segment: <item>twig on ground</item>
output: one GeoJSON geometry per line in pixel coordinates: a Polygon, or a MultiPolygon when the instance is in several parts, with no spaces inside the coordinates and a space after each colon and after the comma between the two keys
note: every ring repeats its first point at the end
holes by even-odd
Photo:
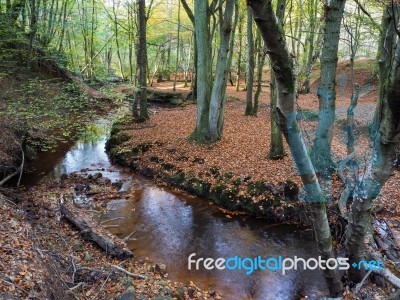
{"type": "Polygon", "coordinates": [[[148,277],[143,275],[132,273],[124,269],[123,268],[116,265],[110,265],[114,268],[122,272],[131,277],[136,278],[142,279],[146,280],[147,278],[148,277]]]}
{"type": "Polygon", "coordinates": [[[130,233],[130,234],[121,240],[124,242],[125,242],[129,241],[131,237],[137,230],[136,228],[135,230],[130,233]]]}
{"type": "Polygon", "coordinates": [[[365,276],[360,283],[357,284],[355,289],[355,293],[357,294],[365,282],[366,280],[369,276],[371,274],[372,270],[369,270],[365,276]]]}

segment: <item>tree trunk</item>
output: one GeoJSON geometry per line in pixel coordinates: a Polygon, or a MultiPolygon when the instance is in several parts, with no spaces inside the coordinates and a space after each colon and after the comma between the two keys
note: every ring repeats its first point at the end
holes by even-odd
{"type": "MultiPolygon", "coordinates": [[[[138,75],[137,86],[135,94],[136,101],[134,101],[134,105],[139,103],[140,109],[139,121],[143,121],[148,119],[147,100],[147,56],[146,33],[146,19],[145,0],[137,0],[138,6],[138,15],[139,37],[137,49],[137,69],[138,75]]],[[[134,106],[133,109],[135,112],[138,108],[134,106]]]]}
{"type": "Polygon", "coordinates": [[[176,85],[179,68],[179,62],[180,44],[180,25],[181,20],[180,15],[180,1],[178,1],[178,16],[177,41],[177,50],[176,57],[175,70],[175,74],[173,86],[173,91],[176,91],[176,85]]]}
{"type": "Polygon", "coordinates": [[[197,84],[197,111],[196,126],[194,131],[191,135],[192,139],[200,143],[204,143],[210,140],[209,131],[209,123],[208,119],[209,115],[210,100],[212,81],[210,74],[211,74],[211,62],[210,58],[211,56],[210,33],[208,24],[209,22],[208,9],[208,5],[207,1],[199,0],[195,0],[194,7],[196,44],[197,46],[197,72],[196,76],[197,84]]]}
{"type": "Polygon", "coordinates": [[[258,29],[257,32],[256,38],[257,52],[257,88],[254,97],[254,104],[253,108],[252,115],[257,116],[259,104],[259,98],[262,91],[262,83],[263,69],[266,55],[263,48],[263,42],[261,41],[261,37],[258,29]]]}
{"type": "MultiPolygon", "coordinates": [[[[229,71],[232,65],[233,55],[234,44],[235,40],[236,30],[239,18],[239,0],[235,0],[235,8],[234,17],[233,28],[230,39],[230,42],[227,67],[229,71]]],[[[219,115],[218,126],[218,131],[221,136],[223,131],[224,125],[224,115],[226,100],[226,88],[224,88],[223,91],[223,100],[219,115]]],[[[227,84],[225,81],[225,85],[227,84]]]]}
{"type": "Polygon", "coordinates": [[[338,47],[340,35],[341,22],[344,12],[345,0],[331,0],[328,5],[325,5],[325,18],[324,41],[321,58],[321,77],[317,92],[319,100],[319,119],[317,131],[311,154],[314,166],[317,172],[329,177],[334,170],[335,164],[332,158],[331,149],[331,144],[333,135],[335,116],[336,86],[336,72],[338,57],[338,47]]]}
{"type": "MultiPolygon", "coordinates": [[[[400,97],[400,40],[397,38],[395,29],[398,25],[394,24],[394,20],[391,16],[392,11],[397,11],[400,7],[395,4],[393,9],[385,7],[382,20],[382,30],[378,53],[379,73],[379,96],[371,135],[373,143],[373,149],[372,158],[361,182],[356,185],[353,197],[353,201],[350,208],[349,221],[346,238],[346,247],[350,260],[350,264],[365,259],[365,244],[364,239],[367,230],[370,226],[370,217],[373,200],[379,195],[381,189],[385,183],[393,173],[396,159],[396,152],[399,144],[400,130],[400,117],[399,113],[400,107],[399,101],[400,97]]],[[[349,278],[354,282],[358,282],[362,280],[364,271],[354,268],[350,268],[348,272],[349,278]]]]}
{"type": "MultiPolygon", "coordinates": [[[[293,159],[303,182],[305,190],[307,194],[307,201],[312,202],[310,205],[311,213],[318,250],[323,259],[333,258],[334,256],[332,245],[332,241],[323,195],[316,175],[308,153],[296,119],[295,98],[296,87],[293,61],[288,51],[282,27],[277,21],[277,19],[273,11],[272,0],[248,0],[247,3],[252,9],[256,23],[259,28],[265,43],[267,47],[270,60],[274,62],[273,69],[275,73],[277,90],[277,103],[276,114],[279,121],[279,125],[289,145],[293,159]]],[[[343,290],[338,270],[333,270],[325,269],[324,273],[331,296],[340,296],[343,290]]]]}
{"type": "Polygon", "coordinates": [[[224,100],[227,83],[228,69],[228,57],[230,42],[230,38],[232,30],[232,17],[235,0],[226,0],[225,10],[222,16],[222,6],[220,9],[220,45],[218,53],[216,74],[211,94],[210,110],[209,115],[210,139],[212,143],[219,139],[221,134],[218,130],[219,115],[220,115],[224,100]]]}
{"type": "Polygon", "coordinates": [[[240,82],[241,66],[242,48],[242,36],[243,38],[242,29],[243,20],[242,22],[242,16],[239,17],[238,32],[238,47],[237,51],[238,53],[236,77],[236,92],[238,92],[240,88],[240,82]]]}
{"type": "MultiPolygon", "coordinates": [[[[271,131],[271,141],[269,155],[269,159],[276,160],[283,159],[285,155],[282,132],[281,131],[274,115],[275,110],[276,112],[277,100],[277,95],[275,79],[275,75],[273,69],[273,63],[270,66],[271,73],[270,86],[270,109],[271,131]]],[[[286,0],[279,0],[277,6],[276,15],[282,27],[283,25],[284,16],[285,12],[286,0]]]]}
{"type": "Polygon", "coordinates": [[[248,51],[248,68],[247,73],[246,102],[246,106],[245,115],[252,115],[253,109],[253,91],[254,71],[255,67],[254,52],[253,25],[253,18],[251,8],[247,8],[247,29],[248,51]]]}

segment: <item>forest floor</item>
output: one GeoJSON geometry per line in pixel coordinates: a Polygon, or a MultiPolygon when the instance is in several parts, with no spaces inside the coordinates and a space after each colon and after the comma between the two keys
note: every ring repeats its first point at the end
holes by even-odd
{"type": "MultiPolygon", "coordinates": [[[[96,191],[97,202],[100,206],[116,196],[118,189],[107,181],[72,174],[61,181],[50,182],[34,187],[19,195],[11,202],[0,196],[0,299],[42,299],[52,297],[56,299],[127,299],[170,299],[221,299],[214,291],[202,291],[191,282],[186,284],[169,281],[163,265],[150,263],[145,257],[123,260],[113,259],[93,243],[83,238],[59,213],[59,201],[75,193],[78,186],[90,186],[90,191],[96,191]],[[130,276],[112,266],[117,266],[131,273],[147,276],[146,280],[130,276]]],[[[252,182],[255,190],[257,182],[263,182],[272,194],[276,193],[274,186],[285,189],[281,185],[289,180],[300,185],[300,181],[294,170],[289,155],[280,161],[268,160],[270,119],[269,114],[269,96],[268,87],[264,87],[258,117],[243,117],[245,106],[245,91],[236,92],[234,87],[228,87],[228,98],[225,129],[223,139],[210,148],[189,142],[187,138],[194,127],[196,107],[191,104],[176,108],[151,108],[151,119],[145,123],[132,125],[124,130],[132,138],[122,143],[130,152],[140,144],[142,153],[140,161],[134,160],[135,164],[141,163],[146,167],[157,164],[160,171],[172,167],[188,174],[194,173],[205,183],[216,184],[219,176],[225,177],[226,190],[235,189],[234,179],[239,179],[243,193],[248,193],[250,184],[241,182],[252,182]],[[147,147],[155,141],[160,144],[156,147],[147,147]]],[[[400,249],[399,194],[396,189],[400,174],[396,173],[386,185],[376,204],[377,208],[376,217],[380,221],[378,231],[383,227],[382,239],[386,239],[385,233],[398,244],[396,250],[400,249]]],[[[356,109],[357,131],[361,136],[359,140],[361,158],[368,150],[367,128],[372,120],[378,88],[371,80],[371,70],[366,69],[356,73],[356,79],[365,90],[356,109]]],[[[340,159],[346,155],[345,133],[342,128],[349,102],[349,83],[343,79],[348,74],[348,67],[341,64],[342,86],[338,85],[338,94],[346,98],[337,102],[337,125],[335,129],[334,148],[335,158],[340,159]]],[[[298,96],[299,110],[306,112],[301,124],[308,145],[312,144],[313,134],[317,124],[315,114],[319,104],[313,83],[313,94],[298,96]]],[[[370,284],[359,293],[366,296],[362,299],[378,299],[379,295],[391,294],[392,289],[383,283],[384,289],[370,284]]],[[[173,83],[165,82],[154,86],[157,90],[168,91],[173,83]]],[[[342,187],[341,182],[336,178],[332,195],[336,198],[342,187]]],[[[262,198],[261,193],[253,192],[250,200],[256,205],[262,198]]],[[[123,94],[129,91],[129,86],[121,85],[116,90],[116,94],[123,94]]],[[[346,299],[360,299],[352,293],[346,291],[346,299]]],[[[178,91],[186,94],[190,91],[178,84],[178,91]]],[[[12,95],[4,101],[10,103],[12,95]]],[[[289,199],[287,206],[293,205],[289,199]]],[[[194,183],[194,189],[200,187],[194,183]]],[[[389,252],[395,255],[399,252],[389,252]]],[[[43,109],[43,105],[36,110],[43,109]]]]}
{"type": "MultiPolygon", "coordinates": [[[[246,178],[251,177],[252,181],[264,181],[269,184],[278,185],[284,181],[290,180],[301,186],[301,181],[293,166],[290,155],[286,155],[282,160],[269,160],[268,155],[270,144],[270,124],[269,91],[266,83],[260,96],[261,102],[257,117],[244,116],[246,91],[241,90],[237,92],[233,86],[228,86],[228,99],[226,108],[223,138],[211,146],[202,146],[191,142],[187,139],[195,127],[196,105],[188,105],[184,107],[158,110],[153,110],[151,117],[147,122],[124,127],[124,132],[133,137],[123,143],[125,148],[134,149],[135,145],[150,143],[156,141],[163,146],[153,147],[141,154],[138,164],[145,166],[152,166],[159,161],[162,165],[169,164],[186,173],[196,173],[199,179],[209,182],[212,186],[217,183],[214,176],[209,176],[211,168],[218,168],[220,173],[233,178],[246,178]]],[[[357,157],[362,161],[368,158],[370,147],[368,132],[373,120],[377,96],[377,82],[373,74],[373,67],[371,61],[359,61],[360,68],[356,70],[354,82],[359,84],[361,89],[360,97],[355,112],[356,126],[355,133],[357,137],[356,146],[358,150],[357,157]]],[[[335,160],[339,161],[347,156],[346,118],[351,96],[350,79],[350,67],[345,61],[339,65],[338,74],[336,120],[332,147],[335,160]]],[[[299,96],[297,101],[298,109],[302,114],[300,125],[303,131],[305,140],[308,147],[312,145],[318,121],[318,98],[315,92],[318,82],[314,82],[312,86],[312,93],[299,96]]],[[[386,214],[396,218],[400,217],[400,194],[396,189],[400,174],[396,172],[394,176],[388,181],[376,203],[381,208],[381,214],[386,214]]],[[[172,82],[163,82],[152,86],[157,90],[167,91],[172,89],[172,82]]],[[[337,198],[342,187],[340,182],[335,181],[332,193],[333,199],[337,198]]],[[[177,90],[183,93],[188,93],[190,88],[183,88],[183,83],[178,83],[177,90]]],[[[121,86],[116,91],[128,91],[127,87],[121,86]]],[[[288,146],[285,142],[285,152],[289,153],[288,146]]],[[[253,197],[253,201],[257,202],[261,198],[253,197]]]]}

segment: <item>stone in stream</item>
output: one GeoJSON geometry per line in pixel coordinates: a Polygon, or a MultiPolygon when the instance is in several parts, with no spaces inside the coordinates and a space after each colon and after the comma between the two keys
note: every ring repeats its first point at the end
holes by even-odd
{"type": "Polygon", "coordinates": [[[87,187],[83,184],[77,184],[74,189],[75,189],[75,191],[81,192],[87,187]]]}
{"type": "Polygon", "coordinates": [[[129,181],[125,182],[124,182],[120,188],[118,192],[119,194],[123,194],[128,192],[130,190],[131,186],[131,182],[129,181]]]}
{"type": "Polygon", "coordinates": [[[107,185],[111,183],[111,180],[110,179],[105,177],[100,177],[102,178],[98,178],[96,181],[97,184],[102,185],[107,185]]]}
{"type": "Polygon", "coordinates": [[[91,189],[90,185],[81,184],[77,184],[74,189],[77,192],[90,191],[91,189]]]}
{"type": "Polygon", "coordinates": [[[93,180],[96,180],[102,177],[103,176],[102,173],[98,172],[99,173],[95,173],[92,177],[93,180]]]}
{"type": "Polygon", "coordinates": [[[118,188],[120,190],[122,188],[123,184],[123,182],[119,180],[117,181],[112,183],[112,186],[118,188]]]}

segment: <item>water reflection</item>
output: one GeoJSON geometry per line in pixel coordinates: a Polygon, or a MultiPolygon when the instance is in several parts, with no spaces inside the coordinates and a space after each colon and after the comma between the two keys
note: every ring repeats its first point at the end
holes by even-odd
{"type": "Polygon", "coordinates": [[[139,192],[134,191],[129,199],[112,202],[108,205],[112,210],[106,215],[106,219],[122,216],[124,219],[114,222],[121,226],[112,231],[123,238],[136,229],[134,239],[128,245],[136,255],[149,258],[154,261],[161,261],[167,264],[170,277],[175,280],[184,281],[192,280],[204,288],[214,288],[221,292],[229,299],[298,299],[300,295],[317,296],[318,291],[325,291],[325,284],[322,279],[322,273],[315,271],[292,271],[285,275],[271,271],[256,271],[249,276],[242,271],[218,270],[188,270],[187,259],[191,253],[196,253],[196,257],[226,258],[234,256],[245,257],[256,257],[260,255],[266,257],[276,257],[280,255],[288,257],[298,256],[305,258],[318,256],[313,241],[299,238],[300,234],[294,227],[282,225],[271,227],[262,220],[248,220],[244,221],[239,217],[231,219],[226,218],[214,205],[209,205],[206,201],[181,195],[174,195],[170,191],[154,187],[149,182],[139,192]]]}
{"type": "Polygon", "coordinates": [[[34,184],[41,178],[54,178],[63,173],[69,173],[83,170],[94,173],[102,170],[103,175],[115,180],[122,178],[131,180],[131,187],[125,199],[114,200],[108,204],[109,211],[101,218],[104,220],[119,217],[124,218],[110,223],[120,227],[109,230],[123,238],[135,230],[134,237],[128,244],[137,257],[149,257],[152,261],[166,263],[170,279],[183,282],[194,281],[203,289],[214,288],[227,299],[299,299],[299,295],[308,295],[310,299],[320,296],[321,292],[327,292],[321,271],[291,271],[285,276],[273,271],[256,271],[248,277],[243,271],[215,270],[188,270],[187,263],[188,256],[192,253],[196,253],[197,257],[228,258],[233,256],[248,257],[276,257],[280,255],[287,257],[299,256],[305,258],[318,257],[314,241],[302,238],[296,227],[280,225],[274,226],[263,220],[257,220],[241,216],[230,219],[226,218],[217,207],[205,201],[157,187],[151,182],[139,176],[126,173],[111,164],[105,152],[105,144],[109,127],[107,122],[101,119],[100,124],[104,129],[97,132],[98,136],[78,141],[69,149],[65,147],[60,148],[54,153],[42,153],[36,168],[36,172],[24,178],[24,184],[34,184]]]}

